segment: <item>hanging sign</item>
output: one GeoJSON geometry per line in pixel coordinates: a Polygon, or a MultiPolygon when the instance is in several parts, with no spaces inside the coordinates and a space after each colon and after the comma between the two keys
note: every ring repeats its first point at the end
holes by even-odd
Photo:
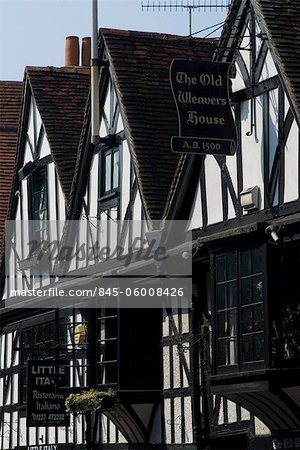
{"type": "Polygon", "coordinates": [[[69,424],[69,417],[66,412],[65,403],[65,395],[61,388],[67,386],[67,378],[68,362],[56,361],[28,360],[27,383],[27,425],[30,426],[61,426],[69,424]]]}
{"type": "Polygon", "coordinates": [[[229,100],[229,71],[230,65],[226,63],[208,62],[193,60],[173,59],[170,68],[170,81],[179,119],[179,131],[178,136],[173,136],[171,140],[172,152],[181,153],[206,154],[232,155],[236,152],[237,134],[234,120],[229,100]]]}

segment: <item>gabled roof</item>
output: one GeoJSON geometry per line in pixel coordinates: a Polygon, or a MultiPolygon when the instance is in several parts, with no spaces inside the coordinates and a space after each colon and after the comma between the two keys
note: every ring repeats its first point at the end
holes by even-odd
{"type": "Polygon", "coordinates": [[[61,68],[49,67],[42,68],[38,67],[27,67],[25,70],[25,76],[29,83],[45,128],[50,147],[64,194],[68,200],[70,192],[73,178],[84,115],[85,108],[90,86],[90,69],[81,67],[63,67],[61,68]]]}
{"type": "MultiPolygon", "coordinates": [[[[254,7],[258,20],[266,34],[276,60],[277,65],[284,83],[288,91],[295,111],[300,123],[300,4],[299,0],[250,0],[254,7]]],[[[222,48],[228,50],[226,42],[230,39],[231,31],[235,25],[240,19],[243,23],[243,18],[239,13],[239,8],[243,7],[243,0],[233,0],[223,29],[218,53],[222,54],[222,48]]],[[[233,53],[229,52],[232,58],[233,53]]]]}
{"type": "Polygon", "coordinates": [[[0,261],[3,248],[3,242],[5,226],[5,221],[7,218],[9,202],[16,160],[16,156],[18,133],[19,121],[21,106],[23,83],[21,82],[0,81],[0,261]]]}
{"type": "Polygon", "coordinates": [[[195,38],[187,38],[180,36],[155,33],[101,29],[101,44],[106,49],[115,82],[118,96],[121,102],[121,109],[131,147],[140,189],[148,218],[152,220],[158,220],[162,218],[171,185],[180,157],[171,151],[170,144],[171,136],[178,134],[178,120],[169,80],[169,67],[173,58],[186,58],[193,57],[210,61],[216,44],[214,40],[195,38]]]}
{"type": "Polygon", "coordinates": [[[256,4],[270,42],[274,50],[281,73],[289,93],[299,120],[300,120],[300,4],[299,0],[256,0],[256,4]]]}

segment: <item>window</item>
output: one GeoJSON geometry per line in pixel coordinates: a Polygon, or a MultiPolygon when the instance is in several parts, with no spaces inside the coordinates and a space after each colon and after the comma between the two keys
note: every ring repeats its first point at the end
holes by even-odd
{"type": "Polygon", "coordinates": [[[79,325],[84,325],[88,331],[89,323],[78,310],[66,310],[51,312],[39,316],[24,320],[20,326],[20,343],[19,347],[20,351],[20,404],[25,404],[27,396],[27,374],[28,360],[54,360],[65,368],[64,375],[60,381],[60,387],[67,389],[77,386],[85,387],[87,383],[88,369],[89,365],[87,360],[88,340],[88,333],[85,337],[85,341],[78,344],[75,341],[76,327],[79,325]],[[72,367],[76,367],[75,371],[72,367]]]}
{"type": "Polygon", "coordinates": [[[216,257],[216,298],[217,320],[217,354],[218,366],[235,365],[237,364],[237,275],[237,253],[235,252],[227,255],[221,255],[216,257]]]}
{"type": "Polygon", "coordinates": [[[97,332],[98,336],[97,342],[98,346],[97,369],[97,379],[98,385],[112,385],[117,384],[118,379],[117,360],[118,348],[117,350],[118,338],[117,322],[118,322],[117,310],[112,308],[101,308],[98,320],[98,328],[97,332]]]}
{"type": "Polygon", "coordinates": [[[160,355],[161,343],[161,311],[158,309],[143,309],[123,308],[119,310],[115,309],[104,308],[99,311],[98,321],[97,340],[98,347],[97,356],[97,378],[98,386],[114,385],[123,390],[133,390],[140,389],[144,390],[153,389],[160,389],[161,384],[160,371],[161,353],[160,355]]]}
{"type": "Polygon", "coordinates": [[[254,249],[243,250],[241,253],[241,313],[242,363],[260,361],[264,359],[264,315],[263,292],[262,265],[262,255],[258,248],[254,249]]]}
{"type": "Polygon", "coordinates": [[[277,324],[276,329],[282,333],[281,344],[281,357],[284,363],[290,362],[293,366],[300,364],[300,299],[299,284],[300,262],[300,248],[298,243],[290,246],[286,246],[281,252],[279,265],[281,262],[279,278],[282,284],[277,288],[280,294],[273,292],[278,305],[280,298],[282,303],[280,313],[276,320],[277,324]]]}
{"type": "Polygon", "coordinates": [[[162,318],[160,309],[152,308],[149,309],[145,308],[136,309],[132,308],[122,308],[120,315],[121,316],[120,329],[121,334],[120,345],[120,365],[122,378],[119,386],[123,389],[161,389],[161,384],[160,372],[161,370],[161,326],[162,318]]]}
{"type": "Polygon", "coordinates": [[[264,321],[263,262],[263,252],[261,247],[242,249],[216,255],[215,261],[215,360],[218,372],[233,370],[246,370],[250,364],[260,365],[264,363],[265,356],[264,351],[265,340],[264,321]]]}
{"type": "Polygon", "coordinates": [[[33,237],[39,241],[46,240],[47,238],[48,203],[47,180],[47,166],[45,165],[35,170],[29,178],[29,192],[30,196],[29,207],[29,219],[33,221],[33,237]]]}
{"type": "Polygon", "coordinates": [[[55,335],[55,323],[53,319],[52,321],[43,322],[39,324],[31,325],[26,327],[21,330],[20,344],[21,352],[21,382],[20,401],[22,405],[26,402],[27,386],[27,360],[50,359],[54,359],[55,355],[55,346],[56,342],[55,335]]]}
{"type": "Polygon", "coordinates": [[[102,235],[101,236],[103,246],[108,246],[112,248],[117,244],[117,238],[119,230],[118,225],[120,210],[120,147],[113,147],[113,148],[102,150],[99,156],[100,160],[99,169],[99,180],[100,178],[98,197],[98,218],[101,222],[102,235]]]}
{"type": "Polygon", "coordinates": [[[101,196],[107,195],[117,191],[119,187],[120,181],[120,153],[119,148],[113,148],[115,149],[110,149],[103,152],[103,157],[102,168],[103,166],[102,175],[102,189],[101,196]]]}

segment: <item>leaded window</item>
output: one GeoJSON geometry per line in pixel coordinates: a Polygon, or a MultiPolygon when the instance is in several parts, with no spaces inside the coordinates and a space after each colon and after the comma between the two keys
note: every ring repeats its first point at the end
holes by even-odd
{"type": "Polygon", "coordinates": [[[34,233],[34,237],[41,241],[47,239],[47,231],[48,209],[48,200],[47,177],[47,165],[40,167],[32,173],[31,177],[29,178],[30,186],[29,218],[33,221],[34,233]]]}
{"type": "Polygon", "coordinates": [[[251,364],[260,365],[264,363],[265,355],[265,325],[264,302],[264,252],[262,247],[249,247],[218,254],[215,257],[215,363],[218,372],[243,370],[247,370],[251,364]]]}

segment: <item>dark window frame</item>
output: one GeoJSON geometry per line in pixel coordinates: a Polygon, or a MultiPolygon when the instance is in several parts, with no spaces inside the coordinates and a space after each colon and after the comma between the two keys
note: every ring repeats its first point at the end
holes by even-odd
{"type": "Polygon", "coordinates": [[[100,150],[99,161],[99,177],[100,181],[99,185],[98,200],[100,201],[114,195],[118,195],[120,191],[121,175],[121,153],[122,149],[120,144],[109,147],[107,146],[100,150]],[[109,181],[110,187],[106,188],[107,175],[106,168],[106,159],[107,155],[110,155],[110,168],[109,181]],[[114,178],[115,176],[114,155],[118,153],[118,161],[117,165],[118,167],[117,180],[117,184],[118,185],[114,186],[114,178]]]}
{"type": "Polygon", "coordinates": [[[120,197],[121,175],[121,167],[122,143],[110,146],[105,146],[100,150],[99,155],[98,173],[98,177],[100,181],[98,187],[98,194],[97,215],[98,219],[101,219],[101,214],[105,213],[109,220],[120,220],[120,197]],[[118,173],[118,184],[115,188],[113,186],[114,168],[113,157],[111,157],[110,170],[110,178],[111,188],[105,191],[106,174],[105,155],[109,153],[111,156],[117,153],[119,154],[118,173]],[[115,218],[112,219],[112,210],[116,210],[117,213],[115,218]]]}
{"type": "Polygon", "coordinates": [[[149,310],[145,309],[123,308],[120,309],[104,308],[98,310],[97,323],[97,388],[102,389],[112,387],[118,390],[144,391],[161,389],[162,384],[161,363],[161,354],[162,350],[161,345],[162,334],[161,325],[161,311],[154,308],[149,310]],[[145,317],[150,318],[156,319],[148,322],[148,333],[145,334],[145,317]],[[101,337],[101,324],[104,332],[101,337]]]}
{"type": "MultiPolygon", "coordinates": [[[[268,304],[267,267],[267,248],[266,244],[257,243],[253,245],[230,246],[230,247],[217,249],[211,253],[212,281],[213,303],[212,315],[213,333],[213,371],[215,375],[250,371],[263,369],[268,367],[269,362],[268,313],[268,304]],[[236,364],[229,364],[219,365],[218,358],[218,340],[221,339],[218,335],[218,313],[223,311],[217,307],[217,258],[227,255],[232,253],[236,255],[237,267],[236,278],[231,280],[224,280],[224,283],[230,283],[236,280],[237,286],[236,323],[236,364]],[[262,350],[264,354],[263,359],[251,360],[243,360],[243,343],[246,336],[252,337],[258,335],[263,335],[263,341],[262,350]],[[262,285],[261,301],[253,303],[253,289],[251,293],[251,302],[242,305],[242,285],[244,280],[250,279],[251,281],[259,276],[261,277],[262,285]],[[263,317],[260,330],[249,331],[247,334],[243,329],[243,325],[246,320],[242,321],[242,311],[254,308],[258,306],[263,310],[263,317]],[[250,273],[246,275],[241,273],[242,263],[242,252],[258,250],[261,256],[261,271],[250,273]]],[[[254,328],[254,314],[252,310],[251,316],[252,324],[254,328]]],[[[226,313],[229,308],[223,308],[226,313]]]]}
{"type": "MultiPolygon", "coordinates": [[[[28,360],[46,359],[48,361],[54,361],[59,360],[73,363],[81,359],[87,359],[90,345],[90,339],[87,334],[87,339],[86,343],[79,344],[75,344],[74,339],[74,330],[76,325],[84,323],[89,327],[89,323],[84,316],[82,320],[76,321],[76,310],[60,312],[56,310],[40,314],[31,318],[27,318],[16,325],[19,331],[19,362],[18,366],[19,380],[18,384],[19,394],[19,406],[23,407],[26,406],[27,396],[27,364],[28,360]],[[30,352],[36,350],[36,354],[30,356],[23,354],[28,350],[23,345],[23,337],[24,331],[31,329],[34,333],[37,328],[42,328],[47,324],[53,324],[54,333],[53,339],[46,342],[52,342],[52,346],[45,347],[42,340],[38,345],[39,347],[33,350],[28,347],[30,352]],[[37,352],[45,352],[46,356],[39,356],[37,352]],[[68,337],[68,331],[72,330],[71,335],[71,342],[68,337]],[[68,321],[72,314],[73,322],[68,321]],[[52,355],[47,357],[47,352],[52,355]]],[[[64,388],[65,392],[81,391],[84,387],[72,387],[67,384],[64,388]]],[[[80,369],[85,370],[89,367],[88,362],[81,365],[80,369]]],[[[73,371],[73,384],[76,378],[75,371],[73,371]]],[[[70,373],[66,374],[69,378],[70,373]]]]}
{"type": "Polygon", "coordinates": [[[28,180],[28,217],[30,221],[34,221],[30,230],[31,234],[31,239],[36,239],[36,233],[42,230],[46,229],[46,237],[48,238],[47,222],[46,225],[46,228],[42,228],[38,223],[46,222],[49,220],[49,203],[48,180],[48,163],[44,164],[41,164],[29,175],[28,180]],[[37,194],[42,194],[40,193],[45,192],[45,207],[41,209],[34,210],[35,198],[33,197],[37,194]],[[45,188],[39,191],[35,189],[34,185],[36,181],[36,177],[43,172],[44,182],[45,188]],[[45,218],[41,219],[38,215],[40,211],[45,211],[45,218]],[[39,228],[36,229],[37,224],[39,228]]]}
{"type": "MultiPolygon", "coordinates": [[[[19,401],[19,406],[25,406],[27,402],[27,364],[28,360],[33,359],[40,359],[36,356],[32,357],[24,354],[28,349],[23,347],[23,338],[24,332],[31,329],[33,333],[39,327],[43,327],[47,324],[54,324],[53,349],[50,350],[54,352],[54,357],[45,358],[48,360],[52,360],[55,359],[55,350],[53,350],[56,345],[56,336],[55,331],[56,325],[54,312],[50,312],[48,313],[24,320],[20,326],[19,359],[19,401]]],[[[30,346],[29,351],[43,352],[48,349],[41,347],[33,350],[30,346]]]]}

